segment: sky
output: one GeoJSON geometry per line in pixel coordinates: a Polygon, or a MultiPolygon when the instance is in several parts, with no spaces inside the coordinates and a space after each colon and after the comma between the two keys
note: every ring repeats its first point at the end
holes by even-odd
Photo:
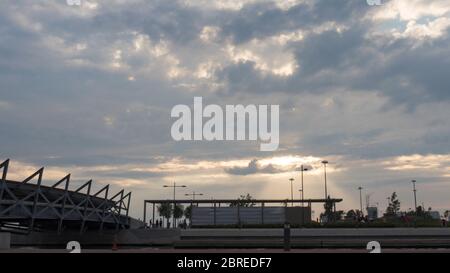
{"type": "MultiPolygon", "coordinates": [[[[132,216],[142,218],[143,199],[172,199],[172,192],[162,185],[175,182],[189,186],[176,192],[179,197],[194,191],[203,193],[205,198],[235,198],[248,192],[255,198],[290,198],[290,177],[294,178],[296,196],[300,185],[299,166],[303,164],[312,167],[305,175],[304,198],[322,198],[324,194],[324,172],[321,161],[328,160],[327,175],[330,196],[345,199],[337,208],[344,210],[359,208],[359,186],[363,187],[363,195],[383,212],[392,192],[398,192],[402,211],[414,207],[411,180],[416,179],[418,203],[442,211],[450,207],[450,0],[385,0],[381,6],[370,6],[363,0],[180,0],[176,1],[156,0],[81,0],[81,6],[69,6],[65,0],[6,1],[0,3],[0,160],[12,159],[8,179],[23,180],[41,166],[45,166],[44,184],[51,185],[68,173],[72,174],[73,188],[90,179],[94,179],[94,190],[110,183],[114,190],[132,191],[132,216]],[[195,96],[203,97],[203,104],[278,104],[280,108],[280,145],[277,151],[263,152],[256,141],[173,141],[170,132],[174,120],[170,115],[172,107],[178,104],[192,105],[195,96]]],[[[316,217],[323,209],[318,205],[314,208],[316,217]]]]}

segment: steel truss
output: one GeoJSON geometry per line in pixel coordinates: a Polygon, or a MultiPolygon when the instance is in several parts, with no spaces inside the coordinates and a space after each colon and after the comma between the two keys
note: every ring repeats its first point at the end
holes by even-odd
{"type": "Polygon", "coordinates": [[[42,180],[44,172],[44,166],[21,182],[7,180],[8,169],[10,160],[8,159],[0,164],[1,179],[0,184],[0,229],[15,227],[30,232],[34,230],[57,230],[58,234],[66,230],[79,229],[81,234],[88,229],[98,228],[99,230],[110,229],[116,230],[129,228],[130,224],[129,210],[131,198],[131,192],[125,194],[123,189],[109,198],[110,185],[107,185],[94,194],[91,193],[92,187],[92,180],[88,181],[73,191],[69,190],[70,178],[70,173],[51,186],[42,185],[42,180]],[[36,183],[30,182],[36,179],[36,183]]]}

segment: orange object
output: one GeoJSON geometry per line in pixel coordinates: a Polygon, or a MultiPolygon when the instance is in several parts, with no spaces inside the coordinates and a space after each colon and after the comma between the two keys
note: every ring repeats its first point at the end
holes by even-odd
{"type": "Polygon", "coordinates": [[[113,251],[117,251],[118,249],[117,241],[117,237],[115,235],[114,237],[114,241],[113,242],[112,249],[113,251]]]}

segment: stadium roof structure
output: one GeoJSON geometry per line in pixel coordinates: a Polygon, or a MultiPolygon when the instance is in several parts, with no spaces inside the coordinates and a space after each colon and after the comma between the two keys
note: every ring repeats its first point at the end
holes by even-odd
{"type": "Polygon", "coordinates": [[[9,159],[0,164],[0,212],[0,231],[22,232],[54,230],[60,233],[66,230],[79,229],[81,233],[89,229],[113,229],[117,230],[130,228],[130,219],[128,215],[131,198],[131,192],[125,194],[123,189],[114,195],[109,196],[110,185],[106,185],[96,193],[92,193],[92,179],[74,190],[69,190],[70,178],[70,173],[50,187],[42,184],[44,168],[42,167],[23,181],[15,181],[7,179],[9,159]],[[35,179],[36,183],[32,183],[35,179]]]}

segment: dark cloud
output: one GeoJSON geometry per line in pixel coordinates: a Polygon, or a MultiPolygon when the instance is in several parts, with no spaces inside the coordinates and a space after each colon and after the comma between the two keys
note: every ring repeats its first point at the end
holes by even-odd
{"type": "Polygon", "coordinates": [[[365,13],[368,9],[363,1],[353,0],[349,1],[329,0],[321,0],[308,3],[301,3],[286,10],[281,9],[272,3],[261,3],[249,4],[245,6],[224,23],[222,27],[222,34],[227,37],[231,37],[233,41],[238,44],[243,43],[255,38],[259,39],[285,32],[294,31],[300,28],[307,30],[312,27],[329,22],[341,23],[357,19],[365,13]]]}
{"type": "MultiPolygon", "coordinates": [[[[281,152],[372,157],[392,156],[413,151],[423,153],[448,150],[448,121],[444,121],[448,111],[417,113],[422,107],[434,109],[437,103],[447,103],[449,98],[450,41],[448,30],[441,36],[428,41],[419,41],[413,37],[394,38],[388,33],[377,33],[378,29],[367,17],[373,9],[363,1],[320,0],[304,3],[285,9],[267,1],[244,5],[241,10],[222,10],[188,6],[181,1],[136,1],[132,3],[100,2],[96,10],[82,15],[63,3],[53,4],[41,2],[30,5],[24,0],[2,6],[0,20],[0,100],[9,105],[0,109],[2,155],[42,165],[51,164],[120,164],[127,161],[136,162],[155,156],[228,159],[259,156],[257,146],[249,143],[198,143],[174,142],[170,136],[170,108],[179,103],[191,105],[193,95],[203,95],[208,103],[229,104],[264,102],[280,103],[282,107],[281,152]],[[267,55],[261,54],[260,59],[271,61],[277,58],[275,51],[291,55],[298,67],[291,75],[281,76],[262,70],[257,60],[232,60],[223,51],[227,46],[252,50],[248,43],[255,39],[257,45],[268,45],[267,55]],[[159,57],[132,52],[135,33],[150,39],[152,45],[166,46],[159,57]],[[275,35],[291,33],[298,30],[305,32],[304,38],[271,48],[269,40],[275,35]],[[387,97],[390,101],[367,112],[353,106],[357,91],[368,97],[361,102],[369,106],[387,97]],[[205,26],[218,27],[218,37],[210,44],[201,42],[198,37],[205,26]],[[192,76],[205,61],[216,65],[211,78],[199,79],[192,76]],[[115,69],[110,67],[115,49],[121,49],[123,69],[115,69]],[[333,110],[320,106],[330,97],[335,98],[333,110]],[[86,45],[86,49],[78,52],[70,48],[78,43],[86,45]],[[166,75],[177,68],[182,76],[170,78],[166,75]],[[285,110],[294,107],[305,110],[298,114],[285,110]],[[85,65],[73,65],[74,60],[87,61],[85,65]],[[412,120],[424,120],[418,126],[411,125],[412,120]],[[137,77],[135,81],[126,80],[132,74],[137,77]],[[402,127],[391,123],[395,119],[398,124],[407,124],[402,127]],[[323,120],[331,120],[332,124],[322,124],[323,120]],[[366,120],[356,118],[363,114],[366,120]],[[349,90],[355,93],[344,94],[349,90]]],[[[246,170],[234,169],[230,172],[244,173],[253,171],[250,165],[246,170]]],[[[256,172],[278,172],[273,166],[256,172]]]]}
{"type": "Polygon", "coordinates": [[[244,167],[236,167],[226,168],[225,171],[226,172],[233,175],[244,175],[242,176],[260,173],[271,174],[284,172],[285,170],[280,169],[271,164],[269,164],[265,166],[261,166],[258,161],[257,159],[254,159],[249,162],[248,166],[244,167]]]}

